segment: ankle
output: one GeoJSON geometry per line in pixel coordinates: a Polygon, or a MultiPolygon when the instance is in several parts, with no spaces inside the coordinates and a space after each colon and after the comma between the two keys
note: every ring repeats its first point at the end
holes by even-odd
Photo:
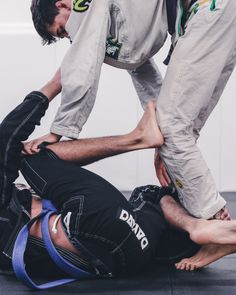
{"type": "Polygon", "coordinates": [[[191,240],[200,245],[203,245],[212,243],[211,237],[211,233],[209,232],[208,221],[203,219],[194,219],[196,220],[192,220],[190,224],[189,222],[187,225],[188,230],[187,231],[189,232],[191,240]]]}
{"type": "Polygon", "coordinates": [[[136,149],[143,149],[148,148],[150,147],[148,143],[149,142],[146,142],[144,137],[143,134],[142,130],[141,130],[137,128],[135,129],[131,132],[128,134],[130,141],[133,146],[135,146],[136,149]]]}

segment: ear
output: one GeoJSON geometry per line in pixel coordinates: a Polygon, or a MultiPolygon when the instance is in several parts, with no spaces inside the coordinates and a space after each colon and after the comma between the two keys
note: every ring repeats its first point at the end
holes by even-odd
{"type": "Polygon", "coordinates": [[[55,4],[56,8],[60,10],[60,9],[64,8],[70,10],[71,10],[71,4],[66,0],[59,0],[55,2],[55,4]]]}

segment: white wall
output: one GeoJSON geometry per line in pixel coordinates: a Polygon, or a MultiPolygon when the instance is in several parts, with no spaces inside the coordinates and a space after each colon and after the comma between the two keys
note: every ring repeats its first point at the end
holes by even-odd
{"type": "MultiPolygon", "coordinates": [[[[58,66],[69,44],[63,40],[56,45],[43,47],[31,24],[31,17],[29,9],[30,0],[19,1],[11,0],[11,10],[8,2],[1,0],[0,21],[0,79],[1,83],[0,92],[1,107],[0,112],[0,121],[29,91],[39,89],[51,76],[58,66]]],[[[139,103],[129,77],[125,71],[118,70],[104,65],[102,72],[99,90],[95,107],[81,135],[82,137],[108,135],[124,133],[132,129],[136,124],[142,113],[139,103]]],[[[202,133],[199,145],[212,171],[219,189],[223,191],[236,191],[236,154],[234,150],[236,143],[236,130],[235,117],[236,103],[234,95],[236,77],[234,73],[222,98],[220,103],[208,121],[202,133]]],[[[156,179],[153,167],[153,151],[143,151],[130,153],[102,161],[89,166],[90,169],[100,174],[123,190],[130,190],[135,186],[150,183],[155,183],[156,179]]],[[[32,137],[38,136],[47,133],[61,97],[58,97],[52,104],[39,129],[38,127],[32,137]]],[[[168,44],[156,58],[164,75],[165,68],[162,62],[168,49],[168,44]]]]}

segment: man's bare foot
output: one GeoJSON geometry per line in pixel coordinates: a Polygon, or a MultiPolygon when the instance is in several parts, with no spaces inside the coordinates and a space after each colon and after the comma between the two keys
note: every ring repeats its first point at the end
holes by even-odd
{"type": "Polygon", "coordinates": [[[195,255],[189,258],[182,259],[181,261],[175,264],[176,269],[180,270],[184,270],[191,271],[201,268],[223,257],[224,256],[234,253],[236,250],[236,246],[234,245],[205,245],[201,247],[201,248],[195,255]]]}
{"type": "Polygon", "coordinates": [[[140,139],[144,147],[153,148],[159,147],[163,145],[164,141],[163,137],[158,126],[156,116],[156,106],[154,101],[149,101],[147,105],[146,109],[142,117],[137,126],[134,130],[133,133],[134,137],[140,139]]]}
{"type": "Polygon", "coordinates": [[[212,219],[223,220],[231,220],[230,212],[229,212],[228,208],[224,207],[212,217],[212,219]]]}

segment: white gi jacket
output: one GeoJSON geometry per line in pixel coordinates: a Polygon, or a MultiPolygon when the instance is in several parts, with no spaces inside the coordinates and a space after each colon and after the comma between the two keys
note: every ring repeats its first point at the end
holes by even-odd
{"type": "Polygon", "coordinates": [[[166,39],[168,27],[165,0],[74,0],[72,6],[72,11],[65,28],[73,42],[62,63],[61,69],[62,93],[62,101],[51,128],[51,132],[64,136],[72,138],[77,138],[91,111],[95,101],[100,73],[103,62],[115,67],[129,70],[135,87],[143,106],[145,107],[147,100],[157,98],[162,82],[162,77],[157,67],[151,58],[163,45],[166,39]]]}

